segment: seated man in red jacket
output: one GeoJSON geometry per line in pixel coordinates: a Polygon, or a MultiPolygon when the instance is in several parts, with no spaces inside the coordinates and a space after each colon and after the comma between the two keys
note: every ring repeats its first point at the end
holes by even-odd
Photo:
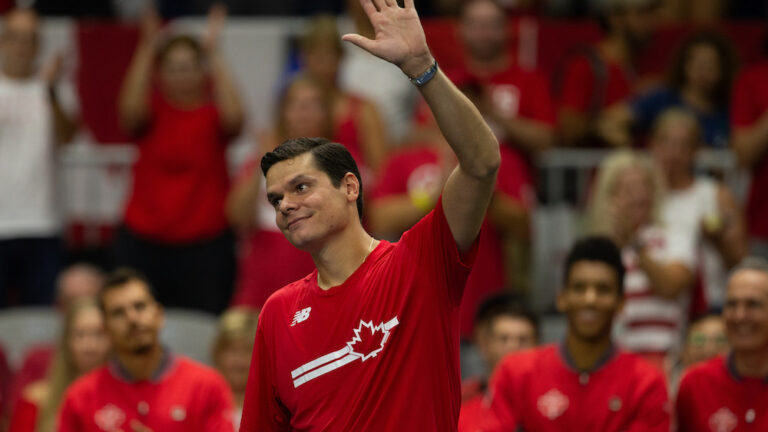
{"type": "Polygon", "coordinates": [[[670,416],[665,381],[661,372],[634,355],[622,351],[615,346],[611,338],[612,323],[624,302],[623,288],[624,270],[619,250],[609,239],[602,237],[588,237],[577,242],[566,259],[565,285],[557,297],[557,308],[566,315],[568,326],[564,343],[508,355],[499,365],[492,381],[492,410],[503,430],[520,430],[541,432],[571,430],[578,431],[669,432],[670,416]]]}

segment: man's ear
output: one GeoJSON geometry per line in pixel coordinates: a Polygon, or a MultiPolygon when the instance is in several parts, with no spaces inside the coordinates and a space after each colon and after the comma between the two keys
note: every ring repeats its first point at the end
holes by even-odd
{"type": "Polygon", "coordinates": [[[342,186],[349,202],[356,202],[360,192],[360,183],[356,176],[352,172],[347,172],[342,180],[342,186]]]}
{"type": "Polygon", "coordinates": [[[564,313],[566,308],[565,291],[568,288],[564,287],[559,290],[558,291],[556,295],[556,303],[555,301],[556,308],[560,313],[564,313]]]}

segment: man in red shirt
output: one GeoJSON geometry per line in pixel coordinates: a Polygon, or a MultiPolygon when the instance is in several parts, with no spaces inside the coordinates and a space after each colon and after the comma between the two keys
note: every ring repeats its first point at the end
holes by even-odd
{"type": "Polygon", "coordinates": [[[636,432],[669,431],[670,418],[666,385],[661,372],[637,356],[622,351],[614,346],[611,337],[612,322],[624,303],[623,290],[624,269],[619,250],[609,239],[602,237],[588,237],[577,242],[566,259],[565,286],[557,297],[557,308],[566,315],[568,326],[565,342],[509,355],[500,363],[492,382],[492,410],[503,430],[550,431],[576,430],[581,431],[629,431],[636,432]]]}
{"type": "Polygon", "coordinates": [[[449,177],[434,210],[403,235],[398,243],[374,240],[362,227],[362,188],[359,172],[349,152],[341,145],[322,139],[301,138],[287,141],[262,159],[269,202],[275,207],[277,224],[291,244],[311,254],[318,270],[278,291],[269,298],[261,311],[240,431],[391,431],[395,430],[456,431],[460,400],[458,315],[462,292],[476,252],[476,240],[492,193],[500,160],[498,143],[476,109],[437,67],[429,51],[412,0],[405,0],[405,8],[387,0],[360,0],[375,30],[376,40],[348,34],[342,38],[399,67],[421,91],[458,160],[458,166],[449,177]]]}
{"type": "Polygon", "coordinates": [[[562,61],[562,67],[555,71],[554,85],[557,100],[558,134],[563,144],[589,146],[602,145],[602,140],[598,137],[596,120],[601,112],[615,104],[624,100],[633,94],[637,84],[635,62],[639,53],[649,40],[652,32],[653,11],[656,0],[617,0],[605,3],[598,22],[605,34],[595,45],[573,46],[562,61]]]}
{"type": "MultiPolygon", "coordinates": [[[[475,321],[475,344],[486,364],[486,369],[489,376],[504,356],[513,352],[534,347],[539,342],[538,318],[523,306],[520,299],[509,293],[501,293],[493,296],[484,301],[477,310],[475,321]]],[[[494,428],[493,418],[488,399],[485,393],[486,379],[466,379],[462,384],[462,403],[458,427],[459,432],[474,432],[494,428]]]]}
{"type": "Polygon", "coordinates": [[[752,242],[752,253],[768,259],[768,202],[764,194],[768,187],[768,82],[764,79],[768,73],[768,58],[761,62],[745,69],[737,79],[733,88],[731,108],[732,148],[740,163],[751,171],[752,177],[746,208],[749,235],[752,242]]]}
{"type": "Polygon", "coordinates": [[[222,377],[212,369],[164,349],[158,339],[164,320],[162,307],[157,303],[146,280],[133,270],[120,269],[108,277],[99,296],[99,302],[105,317],[105,325],[113,346],[115,357],[109,364],[90,373],[74,382],[67,391],[62,402],[58,432],[101,432],[105,431],[144,432],[169,432],[182,431],[233,432],[232,418],[233,402],[228,386],[222,377]]]}
{"type": "Polygon", "coordinates": [[[723,312],[727,333],[732,349],[729,355],[717,357],[692,367],[684,375],[678,392],[677,407],[678,432],[720,432],[763,431],[768,430],[768,358],[768,262],[760,258],[748,258],[734,270],[729,282],[723,312]]]}
{"type": "Polygon", "coordinates": [[[546,80],[536,72],[522,69],[514,60],[508,47],[509,39],[508,17],[500,4],[493,0],[471,0],[463,3],[459,19],[459,31],[466,58],[464,66],[448,73],[451,78],[458,86],[479,86],[478,106],[500,140],[526,153],[536,152],[551,147],[554,143],[555,114],[546,80]]]}

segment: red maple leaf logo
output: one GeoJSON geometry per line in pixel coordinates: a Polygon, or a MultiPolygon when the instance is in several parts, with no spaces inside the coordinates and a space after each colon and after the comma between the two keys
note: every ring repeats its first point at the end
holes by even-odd
{"type": "Polygon", "coordinates": [[[383,322],[374,327],[372,321],[365,322],[361,320],[358,328],[353,330],[354,335],[351,341],[346,343],[350,351],[349,354],[358,356],[363,361],[376,356],[383,348],[389,336],[389,331],[384,328],[383,322]]]}

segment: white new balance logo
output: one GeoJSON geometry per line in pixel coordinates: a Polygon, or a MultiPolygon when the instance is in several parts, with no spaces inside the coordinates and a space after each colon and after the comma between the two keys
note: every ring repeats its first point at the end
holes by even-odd
{"type": "Polygon", "coordinates": [[[291,326],[295,326],[295,325],[304,321],[308,319],[310,314],[311,308],[312,307],[308,307],[306,308],[296,312],[292,321],[291,326]]]}

